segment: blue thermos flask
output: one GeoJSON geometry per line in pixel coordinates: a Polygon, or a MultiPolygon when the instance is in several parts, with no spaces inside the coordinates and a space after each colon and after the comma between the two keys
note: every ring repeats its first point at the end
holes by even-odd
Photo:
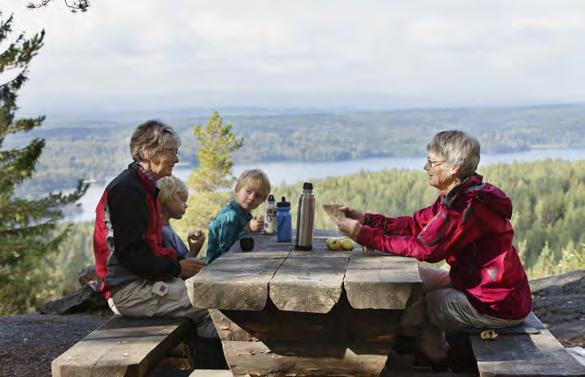
{"type": "Polygon", "coordinates": [[[291,207],[291,203],[285,200],[287,199],[283,196],[280,202],[277,203],[277,212],[276,216],[277,228],[277,242],[291,242],[292,238],[292,223],[290,211],[291,207]]]}

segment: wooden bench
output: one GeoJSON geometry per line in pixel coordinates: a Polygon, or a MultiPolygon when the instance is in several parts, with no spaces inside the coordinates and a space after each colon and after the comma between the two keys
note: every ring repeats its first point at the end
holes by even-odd
{"type": "Polygon", "coordinates": [[[179,342],[185,338],[192,329],[190,321],[183,318],[129,318],[116,316],[105,324],[91,333],[53,361],[51,366],[53,377],[120,376],[137,377],[146,376],[154,364],[171,351],[179,342]]]}
{"type": "Polygon", "coordinates": [[[233,377],[232,371],[228,370],[220,370],[204,369],[200,369],[192,372],[189,377],[233,377]]]}
{"type": "Polygon", "coordinates": [[[572,357],[552,334],[545,327],[532,312],[523,324],[514,328],[496,330],[498,337],[493,340],[482,340],[480,334],[476,333],[470,335],[471,346],[476,360],[480,377],[500,377],[517,376],[546,377],[569,376],[576,377],[585,376],[585,368],[572,357]]]}

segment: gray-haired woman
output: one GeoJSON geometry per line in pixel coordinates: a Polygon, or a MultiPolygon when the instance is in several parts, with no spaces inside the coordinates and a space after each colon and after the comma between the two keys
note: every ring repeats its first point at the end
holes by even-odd
{"type": "Polygon", "coordinates": [[[192,257],[178,261],[174,249],[162,246],[162,231],[163,217],[158,199],[157,179],[172,175],[172,169],[178,161],[180,139],[172,128],[158,121],[149,121],[138,126],[131,137],[130,149],[133,162],[107,186],[97,207],[94,234],[94,251],[98,276],[101,281],[100,287],[114,312],[125,316],[140,317],[146,316],[189,317],[196,323],[199,337],[216,338],[217,334],[206,310],[195,310],[189,301],[185,284],[181,277],[186,278],[194,275],[205,265],[203,261],[192,257]]]}
{"type": "Polygon", "coordinates": [[[427,147],[428,157],[424,168],[427,174],[429,184],[440,191],[438,198],[432,205],[416,212],[411,216],[388,218],[382,215],[361,212],[347,207],[342,208],[348,218],[338,221],[339,229],[362,245],[392,254],[410,257],[433,263],[444,260],[450,265],[450,270],[421,269],[420,273],[423,284],[424,295],[413,296],[402,322],[405,329],[416,330],[416,325],[426,330],[418,334],[425,338],[419,343],[422,349],[431,359],[440,359],[446,356],[445,347],[437,330],[455,330],[463,327],[496,328],[515,325],[523,321],[531,309],[531,294],[524,268],[512,243],[514,232],[511,222],[512,208],[511,200],[498,188],[484,181],[476,172],[480,157],[480,145],[475,139],[460,131],[444,131],[435,135],[427,147]]]}

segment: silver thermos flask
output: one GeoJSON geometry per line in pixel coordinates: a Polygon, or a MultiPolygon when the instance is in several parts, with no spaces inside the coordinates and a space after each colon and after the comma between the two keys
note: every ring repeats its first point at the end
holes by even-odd
{"type": "Polygon", "coordinates": [[[313,185],[309,182],[305,182],[303,185],[303,191],[299,198],[298,204],[297,215],[296,239],[295,250],[301,250],[308,251],[312,250],[312,241],[315,211],[315,197],[313,193],[313,185]]]}

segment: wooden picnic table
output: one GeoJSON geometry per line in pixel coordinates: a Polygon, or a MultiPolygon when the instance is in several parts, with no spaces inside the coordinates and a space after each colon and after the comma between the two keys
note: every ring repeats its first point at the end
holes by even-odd
{"type": "Polygon", "coordinates": [[[223,255],[186,282],[190,297],[195,307],[209,309],[223,346],[227,361],[234,376],[253,375],[259,376],[276,375],[347,375],[378,376],[384,367],[403,310],[414,286],[421,284],[417,260],[372,252],[364,252],[357,248],[352,251],[327,251],[325,243],[326,238],[337,233],[316,231],[313,251],[295,251],[292,243],[276,243],[275,236],[255,235],[255,249],[249,252],[233,250],[223,255]]]}

